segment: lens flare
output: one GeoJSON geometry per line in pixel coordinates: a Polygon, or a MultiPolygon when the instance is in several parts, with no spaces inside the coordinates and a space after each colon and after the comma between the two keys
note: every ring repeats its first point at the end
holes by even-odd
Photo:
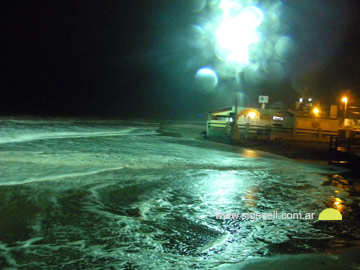
{"type": "Polygon", "coordinates": [[[241,83],[242,87],[245,80],[253,86],[259,85],[265,80],[278,81],[290,75],[288,71],[289,67],[286,62],[298,52],[298,47],[288,31],[289,27],[280,19],[285,4],[280,0],[265,1],[251,0],[207,0],[206,6],[201,9],[200,13],[189,32],[189,39],[188,44],[197,51],[195,58],[199,61],[193,61],[189,64],[194,68],[200,65],[206,65],[210,64],[216,71],[218,76],[224,79],[235,79],[237,84],[241,83]]]}
{"type": "Polygon", "coordinates": [[[202,89],[209,91],[213,90],[217,85],[218,81],[218,77],[215,71],[210,68],[206,67],[203,67],[198,70],[195,76],[196,80],[202,89]]]}

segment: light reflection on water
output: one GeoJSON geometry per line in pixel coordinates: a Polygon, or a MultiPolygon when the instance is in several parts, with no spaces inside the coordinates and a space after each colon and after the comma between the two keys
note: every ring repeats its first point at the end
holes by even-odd
{"type": "Polygon", "coordinates": [[[345,210],[345,206],[344,201],[339,198],[334,197],[332,196],[334,202],[333,204],[333,208],[337,209],[339,212],[343,213],[345,210]]]}
{"type": "Polygon", "coordinates": [[[248,149],[244,149],[241,154],[245,157],[248,158],[256,158],[260,157],[259,152],[257,151],[252,150],[248,149]]]}
{"type": "Polygon", "coordinates": [[[334,208],[341,212],[343,219],[341,222],[320,222],[316,224],[316,227],[327,231],[329,235],[333,235],[333,239],[329,244],[329,248],[334,252],[338,252],[332,248],[339,248],[359,245],[360,231],[357,225],[360,220],[360,184],[359,180],[350,176],[347,179],[337,173],[333,175],[329,175],[327,180],[323,184],[323,186],[328,186],[334,188],[333,193],[326,202],[326,206],[330,208],[334,208]]]}

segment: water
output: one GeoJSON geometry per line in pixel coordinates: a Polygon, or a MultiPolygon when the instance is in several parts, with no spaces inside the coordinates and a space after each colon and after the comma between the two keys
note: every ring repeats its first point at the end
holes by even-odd
{"type": "Polygon", "coordinates": [[[357,224],[359,220],[359,198],[360,186],[357,179],[346,178],[329,167],[316,167],[300,163],[274,155],[200,140],[160,136],[155,129],[147,126],[128,126],[116,122],[68,120],[27,120],[1,119],[0,128],[0,268],[14,269],[206,269],[256,256],[267,256],[280,253],[322,252],[331,248],[357,245],[360,234],[357,224]],[[261,212],[315,212],[317,216],[326,207],[336,207],[343,215],[344,221],[321,222],[316,220],[223,220],[215,218],[215,214],[221,212],[251,213],[261,212]]]}

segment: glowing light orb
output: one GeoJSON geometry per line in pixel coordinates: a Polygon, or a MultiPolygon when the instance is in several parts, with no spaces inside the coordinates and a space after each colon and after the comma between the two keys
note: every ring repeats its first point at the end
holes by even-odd
{"type": "Polygon", "coordinates": [[[249,55],[249,45],[259,41],[259,36],[256,30],[263,20],[263,14],[256,6],[248,6],[241,10],[240,14],[236,16],[233,16],[224,9],[224,16],[223,20],[216,30],[215,35],[216,35],[217,45],[223,52],[223,57],[228,61],[243,63],[248,63],[249,55]]]}
{"type": "Polygon", "coordinates": [[[192,25],[189,29],[188,33],[190,38],[188,41],[188,43],[191,47],[198,48],[204,48],[202,47],[206,46],[206,42],[204,30],[201,26],[197,25],[192,25]]]}
{"type": "Polygon", "coordinates": [[[203,89],[207,91],[210,91],[214,89],[217,85],[218,81],[218,77],[215,71],[210,68],[206,67],[202,68],[200,68],[197,72],[195,76],[197,82],[201,87],[203,89]]]}
{"type": "Polygon", "coordinates": [[[247,115],[252,119],[255,118],[256,114],[255,112],[251,112],[247,115]]]}
{"type": "Polygon", "coordinates": [[[254,28],[258,27],[262,22],[264,17],[263,14],[260,9],[255,6],[248,6],[241,11],[240,16],[244,23],[246,23],[249,27],[254,28]]]}
{"type": "Polygon", "coordinates": [[[224,13],[231,13],[232,11],[241,9],[243,7],[236,1],[226,0],[222,0],[219,4],[219,6],[224,13]]]}
{"type": "Polygon", "coordinates": [[[190,7],[192,11],[192,12],[197,13],[201,12],[204,9],[206,5],[206,0],[191,0],[190,3],[190,7]]]}
{"type": "Polygon", "coordinates": [[[295,49],[295,42],[289,37],[285,36],[279,38],[275,45],[275,51],[277,55],[281,58],[286,58],[293,54],[295,49]]]}

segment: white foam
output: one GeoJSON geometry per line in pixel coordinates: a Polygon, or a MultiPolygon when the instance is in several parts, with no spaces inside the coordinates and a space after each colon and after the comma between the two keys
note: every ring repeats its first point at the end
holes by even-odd
{"type": "Polygon", "coordinates": [[[101,137],[124,136],[130,136],[148,135],[157,134],[157,131],[148,130],[144,130],[132,128],[127,128],[129,129],[118,131],[110,131],[88,132],[48,132],[25,134],[9,134],[5,136],[0,137],[0,144],[12,143],[19,142],[24,142],[48,139],[61,139],[74,138],[97,137],[101,137]]]}
{"type": "Polygon", "coordinates": [[[70,178],[85,176],[92,175],[108,171],[120,170],[124,168],[122,167],[112,167],[114,168],[109,168],[96,170],[83,172],[69,174],[53,175],[43,176],[45,177],[33,178],[33,177],[20,181],[15,181],[0,183],[0,186],[14,185],[18,185],[30,183],[39,182],[49,181],[53,181],[70,178]]]}

